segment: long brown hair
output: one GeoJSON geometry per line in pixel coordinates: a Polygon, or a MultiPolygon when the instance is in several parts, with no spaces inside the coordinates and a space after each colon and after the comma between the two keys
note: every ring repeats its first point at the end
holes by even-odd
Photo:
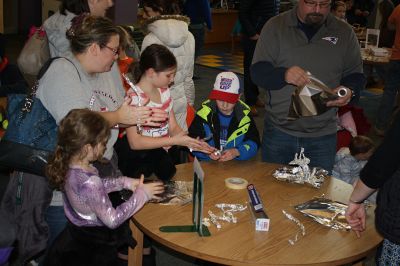
{"type": "Polygon", "coordinates": [[[139,82],[141,78],[148,69],[153,68],[157,72],[161,72],[166,70],[177,66],[177,62],[175,57],[169,49],[163,45],[157,44],[152,44],[147,47],[144,50],[141,54],[139,61],[130,66],[130,70],[134,78],[134,82],[137,83],[139,82]]]}
{"type": "Polygon", "coordinates": [[[80,155],[84,156],[87,154],[82,154],[82,149],[86,144],[90,144],[93,147],[107,139],[110,135],[109,123],[98,113],[85,109],[74,109],[69,112],[65,118],[61,120],[58,130],[58,142],[53,156],[49,162],[46,169],[46,173],[52,185],[57,188],[63,190],[65,179],[69,166],[71,160],[73,156],[80,155]]]}

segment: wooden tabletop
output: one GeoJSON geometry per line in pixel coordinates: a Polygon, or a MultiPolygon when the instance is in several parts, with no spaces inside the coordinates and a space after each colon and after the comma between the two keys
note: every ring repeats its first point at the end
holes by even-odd
{"type": "MultiPolygon", "coordinates": [[[[359,240],[352,231],[342,231],[327,228],[302,215],[295,210],[293,206],[324,194],[328,198],[338,201],[346,202],[352,190],[351,186],[341,181],[329,177],[320,189],[313,188],[305,185],[292,184],[279,181],[272,177],[272,172],[279,166],[256,161],[246,162],[235,161],[223,163],[215,162],[201,163],[205,173],[204,187],[204,214],[209,211],[218,212],[214,205],[218,203],[232,203],[245,204],[248,200],[247,190],[233,190],[225,187],[224,179],[230,177],[241,177],[246,179],[256,187],[264,204],[265,210],[271,220],[269,232],[256,231],[252,216],[248,210],[237,214],[238,224],[222,223],[222,228],[218,230],[214,225],[209,227],[211,237],[201,237],[196,233],[164,233],[159,231],[159,226],[170,225],[188,225],[192,223],[192,205],[178,206],[168,206],[153,204],[147,204],[141,211],[134,215],[133,221],[138,228],[156,241],[177,251],[198,258],[222,264],[233,265],[336,265],[352,262],[363,257],[376,247],[383,239],[375,232],[373,207],[368,209],[367,229],[359,240]],[[282,214],[283,209],[300,220],[305,225],[306,235],[292,246],[287,242],[299,231],[299,227],[282,214]]],[[[193,174],[193,167],[190,163],[178,165],[175,180],[192,180],[193,174]]]]}

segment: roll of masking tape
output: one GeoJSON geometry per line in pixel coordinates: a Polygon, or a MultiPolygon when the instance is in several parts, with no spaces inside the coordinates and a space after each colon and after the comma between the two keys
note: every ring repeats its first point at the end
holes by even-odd
{"type": "Polygon", "coordinates": [[[248,183],[248,181],[242,178],[236,177],[233,177],[225,179],[225,183],[226,187],[230,188],[231,189],[245,189],[247,187],[248,183]]]}

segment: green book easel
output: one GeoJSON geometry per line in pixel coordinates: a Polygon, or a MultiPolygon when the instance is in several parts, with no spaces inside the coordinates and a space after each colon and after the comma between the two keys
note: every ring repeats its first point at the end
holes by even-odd
{"type": "Polygon", "coordinates": [[[193,225],[169,226],[162,226],[158,229],[162,232],[172,233],[181,232],[197,232],[201,236],[209,236],[211,235],[207,227],[202,224],[203,213],[204,197],[203,191],[204,183],[204,172],[200,165],[200,164],[196,157],[193,164],[194,173],[193,184],[193,210],[192,214],[193,218],[193,225]]]}

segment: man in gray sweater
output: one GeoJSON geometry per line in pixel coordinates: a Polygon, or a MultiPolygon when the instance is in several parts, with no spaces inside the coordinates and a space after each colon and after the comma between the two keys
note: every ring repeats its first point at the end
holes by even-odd
{"type": "Polygon", "coordinates": [[[311,161],[310,166],[319,166],[329,171],[333,168],[336,149],[336,116],[337,108],[356,101],[360,91],[365,85],[365,78],[362,72],[362,60],[357,39],[351,27],[330,14],[330,0],[299,0],[298,5],[292,9],[269,20],[262,29],[253,58],[251,69],[252,79],[256,85],[267,90],[266,112],[262,148],[262,156],[264,161],[286,164],[293,159],[294,154],[304,147],[306,155],[311,161]],[[311,72],[315,76],[336,92],[342,85],[347,89],[347,95],[327,103],[330,108],[320,115],[304,117],[294,120],[287,119],[292,94],[297,86],[301,86],[310,81],[307,72],[311,72]]]}

